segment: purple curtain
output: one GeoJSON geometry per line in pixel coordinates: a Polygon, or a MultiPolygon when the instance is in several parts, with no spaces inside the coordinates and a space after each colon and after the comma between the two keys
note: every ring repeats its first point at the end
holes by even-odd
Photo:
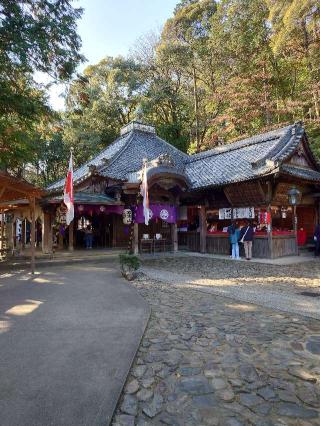
{"type": "MultiPolygon", "coordinates": [[[[176,207],[171,205],[165,204],[151,204],[150,207],[151,212],[152,210],[152,215],[151,219],[159,218],[160,219],[168,223],[176,223],[177,218],[177,214],[176,207]]],[[[137,223],[144,223],[143,205],[139,205],[137,208],[136,216],[135,221],[137,223]]],[[[134,211],[134,207],[132,210],[134,211]]]]}

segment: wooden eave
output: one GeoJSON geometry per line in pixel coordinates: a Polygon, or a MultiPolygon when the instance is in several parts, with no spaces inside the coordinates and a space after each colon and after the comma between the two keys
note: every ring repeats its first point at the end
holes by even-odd
{"type": "Polygon", "coordinates": [[[16,204],[16,201],[22,200],[39,199],[45,194],[45,191],[31,184],[23,179],[20,179],[12,176],[5,172],[0,172],[0,204],[3,203],[13,202],[13,204],[16,204]]]}

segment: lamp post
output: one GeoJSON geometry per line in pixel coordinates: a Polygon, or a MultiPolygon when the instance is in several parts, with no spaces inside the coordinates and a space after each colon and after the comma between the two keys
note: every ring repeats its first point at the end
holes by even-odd
{"type": "Polygon", "coordinates": [[[288,200],[289,204],[293,207],[293,223],[295,236],[296,244],[296,254],[298,254],[298,248],[297,229],[297,220],[296,207],[298,203],[300,192],[296,187],[293,187],[289,189],[288,194],[288,200]]]}

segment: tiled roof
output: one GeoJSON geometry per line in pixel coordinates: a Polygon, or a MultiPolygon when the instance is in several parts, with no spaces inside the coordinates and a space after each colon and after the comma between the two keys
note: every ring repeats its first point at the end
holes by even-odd
{"type": "Polygon", "coordinates": [[[169,154],[173,160],[175,167],[177,171],[183,171],[188,156],[165,141],[157,136],[156,134],[135,130],[130,133],[130,139],[126,145],[125,149],[119,152],[102,172],[103,175],[119,179],[127,180],[129,176],[132,176],[132,173],[141,169],[143,164],[143,159],[145,158],[150,161],[155,159],[162,154],[169,154]]]}
{"type": "Polygon", "coordinates": [[[198,189],[211,186],[219,186],[253,179],[271,173],[276,170],[279,164],[290,156],[297,147],[301,140],[304,131],[301,125],[299,123],[262,134],[208,151],[191,156],[186,165],[185,172],[192,183],[192,189],[198,189]]]}
{"type": "Polygon", "coordinates": [[[280,167],[280,171],[286,174],[307,180],[314,181],[318,181],[320,184],[320,172],[313,170],[294,166],[285,164],[280,167]]]}
{"type": "MultiPolygon", "coordinates": [[[[149,126],[137,123],[132,126],[127,127],[123,135],[93,159],[89,161],[74,172],[74,179],[76,184],[90,176],[90,166],[96,166],[97,171],[100,175],[123,181],[136,182],[139,177],[138,171],[142,169],[143,159],[154,160],[163,154],[168,154],[172,159],[177,174],[184,174],[189,181],[192,189],[198,189],[224,185],[249,180],[273,173],[279,170],[280,165],[287,173],[293,173],[292,167],[282,165],[293,153],[297,148],[304,134],[304,127],[298,123],[245,139],[191,156],[186,155],[156,135],[154,131],[148,131],[149,126]]],[[[48,187],[48,191],[61,191],[64,184],[64,178],[48,187]]],[[[320,165],[317,165],[319,172],[313,172],[314,180],[319,180],[320,165]]],[[[305,169],[299,169],[294,172],[299,172],[302,178],[307,175],[305,169]]],[[[307,179],[311,176],[309,172],[307,179]]],[[[317,160],[313,159],[314,164],[317,160]]]]}
{"type": "MultiPolygon", "coordinates": [[[[95,193],[79,192],[75,192],[74,196],[74,200],[75,204],[87,203],[94,204],[108,204],[106,205],[115,204],[120,204],[115,199],[109,196],[102,194],[95,193]]],[[[64,195],[60,194],[52,197],[49,197],[45,200],[51,203],[59,203],[63,200],[63,196],[64,195]]]]}
{"type": "MultiPolygon", "coordinates": [[[[124,147],[130,137],[130,133],[122,136],[117,139],[110,145],[91,160],[88,161],[83,165],[74,171],[74,181],[75,183],[80,181],[87,177],[90,173],[89,166],[93,165],[99,168],[105,165],[107,160],[111,159],[124,147]]],[[[47,187],[47,190],[50,191],[60,190],[64,186],[65,178],[55,182],[47,187]]]]}
{"type": "MultiPolygon", "coordinates": [[[[78,183],[86,178],[90,173],[90,166],[96,166],[100,175],[105,176],[119,180],[126,180],[131,176],[133,172],[140,170],[143,164],[143,159],[153,160],[163,154],[169,154],[174,161],[175,167],[178,171],[183,171],[188,156],[153,133],[139,130],[133,130],[124,134],[94,158],[86,163],[82,166],[74,171],[74,182],[78,183]]],[[[47,191],[58,191],[62,189],[64,185],[65,179],[61,179],[48,187],[47,191]]]]}

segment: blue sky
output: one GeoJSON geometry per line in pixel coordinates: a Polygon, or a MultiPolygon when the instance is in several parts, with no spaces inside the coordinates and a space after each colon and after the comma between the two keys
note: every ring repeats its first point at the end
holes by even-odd
{"type": "MultiPolygon", "coordinates": [[[[153,30],[158,31],[168,18],[171,17],[175,6],[179,0],[75,0],[72,4],[76,7],[80,7],[84,8],[84,13],[78,25],[78,32],[82,39],[82,52],[89,61],[79,67],[79,71],[89,64],[94,64],[106,56],[126,55],[139,37],[153,30]]],[[[65,86],[53,86],[50,91],[50,103],[56,109],[63,109],[64,101],[59,95],[64,91],[65,86]]]]}

